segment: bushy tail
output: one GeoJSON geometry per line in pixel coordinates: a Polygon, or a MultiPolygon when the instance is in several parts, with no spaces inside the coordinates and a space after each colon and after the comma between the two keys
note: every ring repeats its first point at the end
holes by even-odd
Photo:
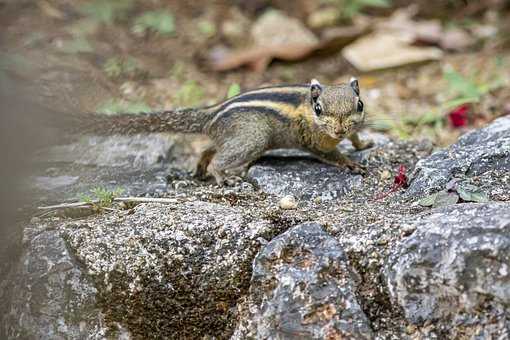
{"type": "Polygon", "coordinates": [[[202,109],[184,109],[172,111],[165,111],[148,113],[107,115],[103,114],[84,114],[77,117],[73,126],[74,133],[88,134],[105,135],[117,134],[128,135],[143,133],[172,132],[202,133],[206,124],[212,117],[214,113],[206,108],[202,109]]]}

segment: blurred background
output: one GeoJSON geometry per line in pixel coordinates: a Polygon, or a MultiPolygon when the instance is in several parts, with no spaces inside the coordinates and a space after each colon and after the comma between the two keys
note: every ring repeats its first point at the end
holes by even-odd
{"type": "Polygon", "coordinates": [[[304,83],[315,77],[326,84],[345,81],[352,75],[359,77],[367,108],[373,119],[373,128],[400,138],[430,138],[439,145],[450,144],[463,129],[483,124],[510,111],[509,94],[510,2],[502,0],[439,0],[417,1],[387,0],[322,0],[270,1],[266,0],[192,1],[151,0],[2,0],[0,4],[0,19],[3,24],[0,66],[0,77],[14,79],[27,98],[43,107],[64,113],[135,111],[211,104],[243,90],[263,85],[279,83],[304,83]]]}
{"type": "Polygon", "coordinates": [[[0,0],[1,37],[0,66],[2,178],[1,193],[2,217],[6,225],[12,225],[8,212],[15,212],[31,197],[20,192],[20,184],[31,170],[27,161],[38,148],[57,141],[62,136],[50,128],[67,115],[83,112],[134,112],[213,104],[246,89],[276,83],[307,83],[314,77],[325,83],[339,83],[357,75],[370,121],[370,128],[403,139],[430,138],[437,147],[449,145],[462,133],[510,112],[510,2],[502,0],[429,0],[425,1],[379,0],[319,0],[271,1],[265,0],[193,1],[155,0],[0,0]]]}

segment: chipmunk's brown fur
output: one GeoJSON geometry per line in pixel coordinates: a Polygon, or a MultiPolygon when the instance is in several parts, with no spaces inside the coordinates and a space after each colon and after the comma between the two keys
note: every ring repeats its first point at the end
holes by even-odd
{"type": "Polygon", "coordinates": [[[349,138],[356,149],[363,149],[370,146],[372,142],[362,143],[357,134],[364,122],[363,104],[359,98],[359,87],[356,78],[348,84],[325,86],[314,80],[308,85],[294,85],[269,87],[249,91],[210,107],[133,115],[121,115],[106,117],[97,116],[90,122],[94,132],[105,133],[132,133],[173,131],[203,133],[212,139],[214,145],[204,151],[198,164],[196,174],[204,177],[207,172],[214,176],[218,184],[222,184],[225,178],[225,171],[248,166],[259,158],[267,150],[281,148],[300,148],[311,152],[324,162],[338,166],[345,166],[356,172],[364,172],[363,166],[349,159],[337,149],[337,144],[344,138],[349,138]]]}

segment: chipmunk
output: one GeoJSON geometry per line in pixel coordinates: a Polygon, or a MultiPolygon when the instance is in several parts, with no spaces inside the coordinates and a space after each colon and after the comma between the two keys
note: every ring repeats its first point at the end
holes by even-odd
{"type": "Polygon", "coordinates": [[[131,134],[147,132],[178,132],[203,133],[210,137],[213,145],[203,152],[197,165],[195,175],[201,177],[211,174],[219,185],[224,184],[227,170],[246,168],[269,150],[283,148],[296,148],[305,150],[310,152],[323,162],[337,166],[345,166],[356,173],[365,173],[364,167],[348,158],[337,149],[337,144],[344,138],[350,139],[355,149],[360,150],[372,146],[372,141],[362,142],[357,133],[363,127],[365,119],[364,106],[359,97],[360,93],[358,81],[353,77],[348,84],[326,86],[313,79],[310,84],[300,85],[284,85],[260,88],[243,93],[215,105],[201,108],[192,108],[135,115],[95,116],[94,120],[90,122],[95,133],[112,133],[131,134]]]}

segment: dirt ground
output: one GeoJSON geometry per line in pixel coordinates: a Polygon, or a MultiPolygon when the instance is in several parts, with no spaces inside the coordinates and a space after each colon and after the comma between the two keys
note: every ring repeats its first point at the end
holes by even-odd
{"type": "MultiPolygon", "coordinates": [[[[498,33],[454,52],[445,50],[444,56],[438,61],[369,72],[360,72],[342,57],[340,49],[327,54],[290,62],[276,60],[260,73],[243,67],[224,72],[215,72],[207,61],[216,50],[241,48],[250,44],[249,29],[264,12],[271,8],[279,9],[306,24],[308,18],[322,3],[299,1],[293,7],[282,1],[196,1],[192,2],[172,1],[89,1],[42,0],[38,1],[0,1],[0,19],[3,23],[1,73],[21,79],[28,97],[63,114],[71,112],[120,111],[141,111],[210,104],[224,99],[233,84],[243,90],[269,84],[288,83],[304,83],[315,77],[326,84],[346,81],[352,75],[359,76],[366,109],[371,117],[371,127],[399,138],[412,139],[430,138],[438,146],[448,145],[466,130],[483,124],[510,111],[510,92],[508,87],[510,76],[510,58],[508,38],[508,10],[488,4],[477,9],[454,2],[453,11],[437,2],[419,7],[417,20],[439,18],[444,27],[454,26],[465,27],[469,23],[498,33]],[[452,125],[448,115],[456,107],[445,109],[443,103],[454,98],[455,82],[448,82],[445,74],[450,68],[473,85],[486,89],[470,108],[467,124],[452,125]],[[148,29],[141,34],[136,25],[139,15],[149,12],[169,14],[173,20],[170,34],[166,34],[148,29]]],[[[339,26],[357,26],[357,16],[369,22],[386,18],[406,2],[394,2],[393,7],[357,13],[350,22],[339,22],[339,26]]],[[[313,29],[320,36],[321,29],[313,29]]]]}

